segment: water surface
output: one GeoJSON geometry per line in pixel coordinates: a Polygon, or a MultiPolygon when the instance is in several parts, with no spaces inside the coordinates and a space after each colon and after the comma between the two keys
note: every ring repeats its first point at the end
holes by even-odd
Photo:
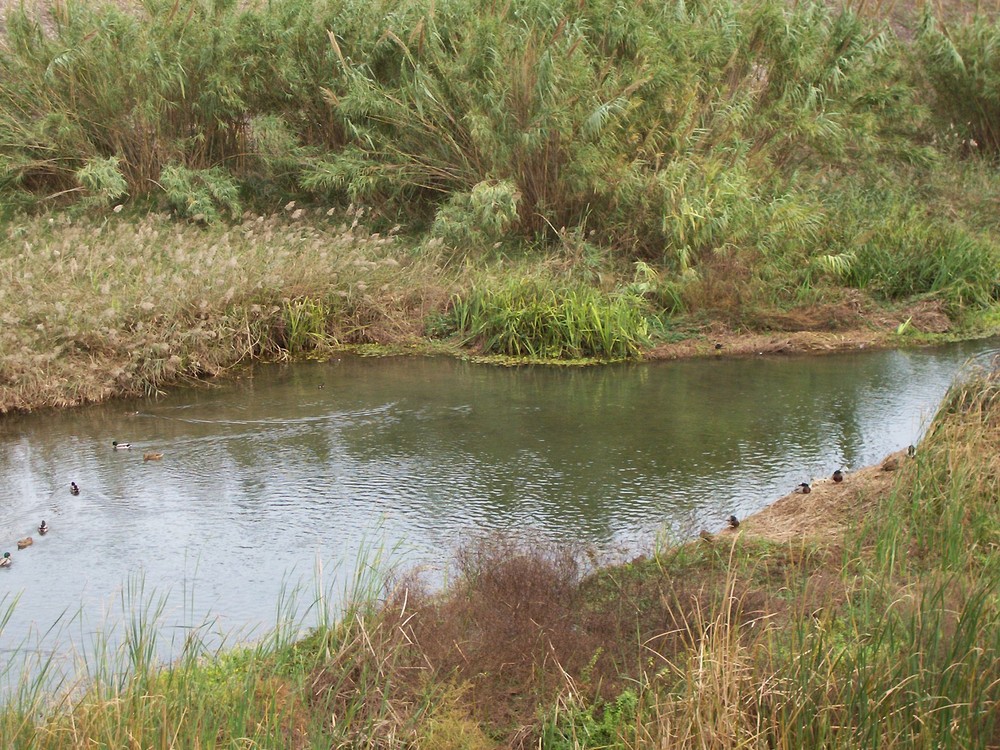
{"type": "Polygon", "coordinates": [[[13,418],[0,422],[0,549],[11,550],[16,562],[0,574],[0,598],[21,597],[0,638],[0,651],[12,652],[30,634],[41,634],[67,610],[84,612],[75,635],[85,637],[117,603],[123,584],[140,576],[148,590],[169,596],[165,619],[182,626],[211,618],[220,632],[272,621],[283,588],[313,585],[317,564],[345,575],[365,543],[403,544],[407,564],[443,564],[457,545],[472,535],[491,530],[529,530],[544,537],[584,542],[603,549],[644,550],[664,531],[679,536],[720,528],[730,513],[746,517],[804,481],[867,465],[917,440],[956,372],[971,356],[985,361],[1000,350],[996,340],[925,350],[872,352],[829,356],[702,360],[587,368],[500,368],[438,358],[373,359],[341,356],[327,363],[258,367],[223,386],[180,391],[159,400],[127,402],[13,418]],[[16,552],[14,540],[33,533],[35,546],[16,552]],[[44,517],[53,531],[42,539],[34,530],[44,517]],[[163,461],[143,462],[143,451],[164,452],[163,461]],[[114,440],[132,441],[133,451],[114,452],[114,440]],[[78,482],[82,494],[70,496],[69,482],[78,482]]]}

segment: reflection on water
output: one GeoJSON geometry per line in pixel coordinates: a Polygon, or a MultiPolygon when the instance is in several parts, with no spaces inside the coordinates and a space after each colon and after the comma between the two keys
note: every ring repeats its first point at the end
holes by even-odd
{"type": "Polygon", "coordinates": [[[352,565],[361,544],[375,534],[389,544],[403,541],[411,551],[407,560],[441,563],[467,535],[488,529],[532,530],[547,537],[585,541],[603,547],[647,548],[664,525],[680,535],[721,527],[730,512],[744,517],[804,481],[868,464],[916,440],[955,373],[969,356],[988,357],[1000,348],[996,340],[923,351],[898,351],[815,357],[708,360],[589,368],[495,368],[446,359],[337,357],[332,362],[262,367],[223,387],[180,392],[158,401],[132,402],[10,419],[0,423],[0,554],[46,519],[53,530],[0,573],[0,596],[22,593],[14,616],[1,635],[0,649],[21,642],[32,627],[41,632],[66,609],[101,614],[109,607],[109,594],[138,572],[150,590],[167,593],[176,621],[198,622],[209,611],[223,630],[271,620],[283,586],[312,585],[316,563],[352,565]],[[143,462],[143,450],[163,451],[163,461],[143,462]],[[133,451],[112,451],[113,439],[133,442],[133,451]],[[82,487],[79,497],[69,495],[70,480],[82,487]]]}

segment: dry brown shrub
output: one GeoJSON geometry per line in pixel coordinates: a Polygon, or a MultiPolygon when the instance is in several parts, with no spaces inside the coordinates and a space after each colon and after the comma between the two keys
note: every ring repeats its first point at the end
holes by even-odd
{"type": "Polygon", "coordinates": [[[836,331],[849,330],[861,326],[864,322],[861,306],[851,299],[835,303],[819,304],[800,307],[787,311],[774,311],[764,310],[753,314],[749,324],[755,329],[778,331],[836,331]]]}
{"type": "Polygon", "coordinates": [[[254,685],[254,702],[264,716],[277,715],[289,748],[301,748],[308,747],[310,717],[307,706],[300,694],[285,681],[277,677],[269,677],[254,685]]]}
{"type": "Polygon", "coordinates": [[[381,611],[374,615],[359,615],[340,625],[331,638],[337,641],[324,665],[314,671],[311,680],[310,702],[314,711],[322,711],[329,717],[330,729],[341,728],[348,740],[358,740],[354,745],[372,748],[413,746],[418,735],[420,711],[427,693],[428,669],[420,661],[408,632],[408,615],[405,603],[406,597],[403,592],[398,599],[394,596],[381,611]]]}
{"type": "Polygon", "coordinates": [[[568,549],[547,545],[531,545],[493,535],[466,545],[457,552],[458,581],[445,597],[426,597],[413,620],[413,631],[425,660],[440,674],[454,675],[470,683],[469,699],[478,718],[497,728],[532,722],[539,700],[557,693],[563,685],[561,670],[579,671],[593,655],[597,645],[580,626],[580,563],[568,549]]]}
{"type": "Polygon", "coordinates": [[[699,277],[684,286],[682,295],[685,308],[689,310],[705,311],[731,325],[741,324],[746,309],[752,305],[752,269],[750,261],[730,253],[719,253],[708,256],[698,267],[699,277]]]}
{"type": "MultiPolygon", "coordinates": [[[[823,564],[792,549],[766,556],[752,577],[735,574],[729,539],[718,538],[701,559],[675,569],[666,557],[643,558],[593,571],[579,548],[495,535],[474,540],[457,551],[455,580],[441,593],[412,577],[397,586],[377,613],[340,626],[338,646],[314,675],[312,699],[337,722],[350,722],[352,734],[364,733],[366,747],[383,747],[400,740],[415,741],[439,732],[460,743],[474,724],[513,747],[536,747],[541,732],[540,708],[552,706],[567,696],[588,705],[614,700],[625,689],[651,680],[668,665],[684,664],[707,646],[722,622],[749,649],[771,621],[786,616],[787,602],[776,594],[793,578],[823,564]],[[434,715],[439,723],[427,726],[434,715]]],[[[828,600],[832,581],[817,580],[815,586],[804,584],[809,601],[828,600]]],[[[474,732],[467,741],[477,744],[483,737],[474,732]]]]}
{"type": "Polygon", "coordinates": [[[946,312],[946,306],[943,300],[935,299],[922,299],[906,305],[894,311],[879,311],[872,308],[866,316],[870,324],[876,327],[894,331],[900,326],[908,321],[913,330],[924,333],[943,333],[952,329],[953,324],[946,312]]]}

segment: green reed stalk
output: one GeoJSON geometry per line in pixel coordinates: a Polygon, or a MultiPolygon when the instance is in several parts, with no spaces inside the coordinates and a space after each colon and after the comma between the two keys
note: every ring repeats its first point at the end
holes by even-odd
{"type": "Polygon", "coordinates": [[[606,295],[589,288],[551,288],[527,282],[510,284],[499,289],[475,290],[467,296],[453,298],[451,308],[455,330],[467,341],[478,341],[484,352],[518,357],[567,359],[589,357],[613,360],[639,357],[641,348],[649,339],[649,327],[642,298],[628,294],[606,295]]]}

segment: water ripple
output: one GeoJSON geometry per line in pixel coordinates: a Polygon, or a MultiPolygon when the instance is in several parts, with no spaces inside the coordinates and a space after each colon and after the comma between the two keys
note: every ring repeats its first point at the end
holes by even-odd
{"type": "Polygon", "coordinates": [[[257,624],[270,618],[288,577],[308,579],[320,558],[343,580],[372,533],[389,546],[406,541],[415,561],[441,566],[469,535],[495,529],[532,532],[613,549],[648,547],[658,532],[684,537],[704,528],[719,528],[730,513],[746,516],[803,481],[827,476],[834,468],[855,469],[917,440],[955,374],[968,357],[985,364],[1000,351],[995,341],[931,350],[757,360],[714,360],[567,370],[489,368],[442,359],[353,359],[254,370],[252,382],[129,405],[115,405],[26,417],[0,434],[0,550],[48,519],[53,532],[17,557],[1,581],[5,592],[26,592],[3,638],[18,643],[33,625],[55,622],[66,608],[108,606],[105,592],[118,590],[130,572],[141,571],[151,589],[171,593],[171,627],[186,628],[211,614],[215,623],[257,624]],[[135,451],[111,452],[110,439],[131,440],[135,451]],[[143,463],[142,450],[163,451],[163,461],[143,463]],[[79,482],[81,495],[69,496],[69,481],[79,482]],[[45,597],[29,595],[44,586],[45,597]]]}

